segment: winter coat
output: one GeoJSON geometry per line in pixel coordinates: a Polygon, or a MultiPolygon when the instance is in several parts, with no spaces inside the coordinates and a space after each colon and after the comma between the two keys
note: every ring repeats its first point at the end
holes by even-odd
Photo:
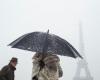
{"type": "Polygon", "coordinates": [[[48,55],[48,57],[47,55],[45,59],[44,57],[43,63],[44,61],[44,66],[41,70],[40,63],[38,60],[38,58],[33,59],[33,63],[32,76],[32,80],[59,80],[59,77],[62,77],[63,73],[63,72],[60,65],[60,58],[59,60],[58,56],[54,55],[48,55]]]}
{"type": "Polygon", "coordinates": [[[0,70],[0,80],[14,80],[14,71],[17,69],[10,64],[5,66],[0,70]]]}

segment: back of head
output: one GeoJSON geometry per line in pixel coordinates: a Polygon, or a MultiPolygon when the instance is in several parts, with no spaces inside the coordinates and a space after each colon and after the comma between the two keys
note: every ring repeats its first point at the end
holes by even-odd
{"type": "Polygon", "coordinates": [[[57,67],[59,63],[60,60],[58,56],[54,54],[49,54],[43,59],[45,60],[43,60],[46,66],[52,71],[53,69],[53,71],[57,71],[57,67]]]}

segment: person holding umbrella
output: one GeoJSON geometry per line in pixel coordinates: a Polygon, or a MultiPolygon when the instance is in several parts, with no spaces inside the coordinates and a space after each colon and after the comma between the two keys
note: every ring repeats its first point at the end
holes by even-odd
{"type": "Polygon", "coordinates": [[[63,76],[63,72],[61,67],[60,64],[60,60],[58,56],[54,54],[50,54],[50,53],[45,55],[44,59],[42,54],[41,56],[41,53],[37,53],[33,56],[32,60],[33,58],[33,63],[32,76],[32,80],[59,80],[59,78],[63,76]]]}
{"type": "Polygon", "coordinates": [[[16,48],[24,50],[26,50],[34,52],[39,52],[35,54],[33,58],[33,63],[34,65],[32,77],[33,80],[58,80],[59,77],[63,75],[61,74],[62,75],[57,74],[61,71],[59,71],[60,69],[59,63],[60,61],[59,57],[57,55],[65,56],[75,58],[79,58],[83,59],[83,58],[79,53],[69,42],[62,38],[54,34],[49,34],[49,30],[46,32],[34,32],[28,33],[24,35],[23,35],[9,44],[9,46],[13,47],[11,48],[16,48]],[[41,73],[45,73],[46,75],[46,79],[43,79],[39,76],[45,76],[44,74],[41,73]],[[53,79],[48,79],[51,78],[53,79]]]}
{"type": "Polygon", "coordinates": [[[14,73],[16,69],[16,66],[18,62],[18,59],[16,57],[12,57],[12,58],[9,63],[9,64],[3,67],[0,71],[0,80],[14,80],[15,76],[14,73]]]}

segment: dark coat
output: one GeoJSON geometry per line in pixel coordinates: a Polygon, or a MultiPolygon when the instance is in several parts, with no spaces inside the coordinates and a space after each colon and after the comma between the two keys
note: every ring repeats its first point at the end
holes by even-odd
{"type": "Polygon", "coordinates": [[[10,64],[5,66],[1,69],[0,74],[0,80],[14,80],[14,71],[17,69],[10,64]]]}

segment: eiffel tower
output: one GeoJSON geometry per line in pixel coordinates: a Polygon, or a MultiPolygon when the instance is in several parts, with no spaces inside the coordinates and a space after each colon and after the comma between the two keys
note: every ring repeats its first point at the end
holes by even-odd
{"type": "Polygon", "coordinates": [[[86,57],[84,51],[84,47],[83,36],[82,27],[80,23],[79,26],[79,46],[80,50],[79,48],[81,55],[85,58],[80,60],[79,60],[77,64],[77,70],[75,74],[75,78],[74,76],[73,80],[93,80],[93,78],[90,73],[87,62],[86,61],[86,57]],[[85,76],[81,76],[81,73],[83,69],[85,72],[85,76]]]}

